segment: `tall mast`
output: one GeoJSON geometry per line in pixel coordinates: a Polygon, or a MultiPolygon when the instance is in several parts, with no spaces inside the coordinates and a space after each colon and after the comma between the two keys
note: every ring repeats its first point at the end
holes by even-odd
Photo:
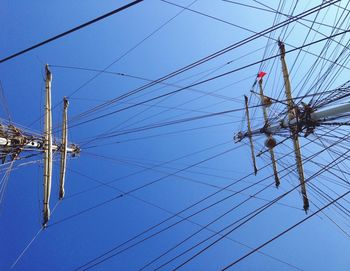
{"type": "Polygon", "coordinates": [[[256,159],[255,160],[254,146],[253,142],[251,129],[250,118],[248,106],[248,98],[245,94],[244,96],[245,100],[245,109],[247,120],[248,137],[249,139],[251,151],[251,156],[253,163],[254,173],[256,176],[257,172],[256,159]]]}
{"type": "Polygon", "coordinates": [[[51,191],[52,171],[52,123],[51,100],[51,89],[52,75],[49,69],[48,64],[45,67],[46,78],[45,85],[46,98],[45,105],[45,113],[44,136],[44,143],[43,147],[44,151],[44,199],[43,222],[43,226],[47,226],[46,225],[50,217],[50,209],[49,204],[51,191]]]}
{"type": "Polygon", "coordinates": [[[68,137],[68,131],[67,116],[67,112],[69,103],[66,97],[64,97],[63,102],[64,109],[63,110],[63,114],[62,135],[62,140],[60,149],[61,153],[60,168],[60,183],[59,200],[63,199],[65,193],[64,186],[65,182],[66,164],[67,157],[68,137]]]}
{"type": "MultiPolygon", "coordinates": [[[[303,199],[303,207],[306,212],[309,208],[309,201],[307,196],[306,189],[304,173],[300,148],[300,145],[298,137],[298,129],[296,125],[290,126],[290,130],[294,147],[294,150],[297,168],[301,188],[301,192],[303,199]]],[[[283,42],[279,41],[278,43],[280,51],[281,57],[282,70],[283,74],[285,89],[285,94],[287,99],[288,109],[288,117],[289,121],[295,119],[298,115],[298,113],[293,100],[291,92],[291,87],[290,83],[288,70],[287,65],[285,59],[285,47],[283,42]]]]}
{"type": "MultiPolygon", "coordinates": [[[[259,82],[261,106],[263,110],[264,124],[257,129],[252,130],[249,123],[247,131],[239,131],[234,137],[237,143],[245,138],[249,138],[251,149],[253,145],[252,137],[266,134],[267,138],[265,145],[269,150],[273,166],[276,186],[279,184],[279,180],[276,161],[274,155],[273,148],[277,146],[273,135],[285,135],[287,131],[290,135],[290,137],[293,142],[294,153],[303,203],[303,209],[307,212],[309,208],[309,204],[304,173],[299,136],[302,135],[306,137],[311,134],[319,127],[325,125],[350,125],[350,121],[343,118],[349,119],[350,113],[350,101],[340,101],[349,96],[350,86],[350,81],[335,89],[331,99],[328,98],[325,102],[318,105],[312,105],[312,102],[299,105],[295,104],[292,96],[292,92],[288,69],[285,58],[285,45],[279,40],[278,44],[280,52],[280,57],[284,82],[284,86],[287,106],[287,113],[279,118],[275,118],[269,119],[267,112],[268,105],[271,104],[273,99],[264,95],[262,84],[262,79],[263,75],[258,75],[259,82]]],[[[253,157],[253,162],[255,166],[255,157],[253,157]]],[[[246,109],[249,107],[246,102],[246,109]]],[[[261,151],[258,156],[263,153],[261,151]]]]}
{"type": "MultiPolygon", "coordinates": [[[[50,218],[50,201],[52,177],[53,157],[56,152],[61,152],[61,157],[60,183],[59,200],[63,199],[65,192],[64,188],[67,158],[69,154],[74,157],[80,153],[80,148],[74,144],[68,144],[68,132],[67,117],[68,101],[65,97],[63,101],[64,107],[63,113],[62,136],[62,142],[53,141],[52,126],[51,90],[52,78],[52,74],[47,64],[45,67],[45,102],[44,125],[43,135],[39,135],[28,130],[19,128],[10,123],[4,122],[0,122],[0,163],[10,162],[14,162],[20,158],[20,154],[25,153],[31,153],[44,154],[43,190],[43,226],[45,228],[50,218]]],[[[22,158],[28,158],[34,155],[27,155],[22,158]]]]}
{"type": "MultiPolygon", "coordinates": [[[[273,149],[274,146],[271,145],[274,140],[271,134],[267,132],[267,143],[270,155],[271,158],[276,187],[280,186],[280,181],[278,175],[277,166],[273,149]]],[[[266,128],[269,124],[267,110],[268,103],[267,99],[268,98],[264,95],[262,83],[263,85],[263,81],[262,77],[259,81],[259,88],[261,101],[263,113],[266,128]]]]}

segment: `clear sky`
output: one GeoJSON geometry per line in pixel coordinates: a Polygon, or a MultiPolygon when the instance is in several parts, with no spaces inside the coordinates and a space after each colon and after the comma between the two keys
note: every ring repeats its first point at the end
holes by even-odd
{"type": "MultiPolygon", "coordinates": [[[[255,248],[302,220],[349,190],[347,128],[321,127],[308,137],[300,139],[310,205],[309,213],[304,213],[292,143],[287,133],[275,137],[280,144],[275,149],[281,185],[275,189],[270,156],[264,146],[265,135],[254,137],[255,154],[264,153],[256,159],[259,173],[254,177],[248,139],[235,144],[233,134],[247,129],[243,95],[248,95],[253,128],[262,128],[264,124],[259,98],[253,92],[259,91],[255,84],[258,71],[265,71],[264,84],[265,94],[277,100],[269,110],[270,119],[279,119],[285,112],[283,80],[277,42],[279,38],[284,41],[287,51],[294,50],[286,55],[294,97],[333,90],[349,80],[349,34],[341,34],[350,27],[348,2],[342,1],[321,9],[316,9],[323,1],[273,0],[269,1],[175,0],[145,0],[139,4],[83,29],[0,64],[0,79],[5,99],[1,100],[1,118],[8,121],[7,104],[12,122],[39,134],[43,132],[44,92],[44,67],[47,62],[53,74],[52,91],[54,135],[59,143],[62,115],[62,98],[67,95],[69,102],[69,141],[81,145],[81,155],[68,160],[65,200],[58,201],[59,160],[55,160],[51,201],[52,216],[47,228],[42,231],[43,174],[42,155],[17,161],[6,183],[3,178],[0,184],[5,193],[0,205],[0,270],[175,270],[221,270],[255,248]],[[223,52],[193,67],[146,88],[149,83],[217,52],[223,52]],[[294,188],[286,196],[246,222],[247,215],[294,188]],[[304,14],[302,19],[284,24],[289,17],[304,14]],[[277,28],[251,39],[253,35],[273,26],[277,28]],[[103,103],[115,99],[113,103],[103,103]]],[[[349,245],[350,228],[349,211],[349,197],[345,197],[233,266],[228,270],[350,270],[349,245]]],[[[131,1],[84,1],[2,0],[0,4],[0,60],[19,51],[126,4],[131,1]]],[[[325,101],[329,96],[324,95],[311,101],[325,101]]],[[[308,103],[311,97],[296,100],[308,103]]],[[[7,166],[1,166],[2,177],[7,166]]]]}

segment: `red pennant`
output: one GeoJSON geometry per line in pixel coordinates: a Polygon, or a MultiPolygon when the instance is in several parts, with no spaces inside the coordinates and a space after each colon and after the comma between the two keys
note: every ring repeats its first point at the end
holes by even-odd
{"type": "Polygon", "coordinates": [[[261,70],[258,74],[257,79],[257,81],[259,81],[268,73],[266,73],[262,71],[261,70]]]}

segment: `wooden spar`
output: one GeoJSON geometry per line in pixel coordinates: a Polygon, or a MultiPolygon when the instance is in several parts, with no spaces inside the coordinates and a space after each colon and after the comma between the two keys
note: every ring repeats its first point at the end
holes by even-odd
{"type": "Polygon", "coordinates": [[[44,201],[43,222],[43,226],[47,226],[46,225],[50,217],[50,209],[49,205],[51,189],[52,171],[52,125],[51,102],[51,87],[52,75],[49,69],[48,65],[45,66],[46,76],[46,82],[45,86],[46,92],[45,117],[44,138],[44,147],[43,145],[44,153],[44,201]]]}
{"type": "MultiPolygon", "coordinates": [[[[307,195],[303,167],[299,141],[298,136],[298,129],[296,125],[290,125],[290,129],[291,131],[294,148],[294,150],[299,178],[301,188],[301,192],[303,199],[303,207],[306,213],[309,208],[309,201],[307,195]]],[[[293,119],[297,118],[297,114],[294,103],[291,93],[291,88],[288,71],[287,65],[285,59],[285,47],[283,42],[278,41],[281,57],[282,70],[283,74],[285,87],[285,91],[288,107],[288,117],[290,122],[293,119]]]]}
{"type": "MultiPolygon", "coordinates": [[[[267,109],[265,103],[264,94],[262,85],[263,81],[262,77],[259,81],[259,85],[260,95],[263,113],[265,124],[268,124],[268,118],[267,109]]],[[[272,163],[275,182],[276,187],[280,186],[280,182],[277,169],[277,165],[274,152],[272,148],[269,148],[269,151],[272,163]]],[[[268,140],[272,140],[272,136],[271,134],[267,134],[268,140]]]]}
{"type": "Polygon", "coordinates": [[[64,97],[63,101],[64,107],[63,114],[62,135],[62,140],[60,150],[61,154],[60,167],[60,183],[59,200],[63,199],[65,193],[64,186],[65,182],[66,166],[67,157],[68,137],[68,131],[67,116],[67,112],[69,103],[66,97],[64,97]]]}
{"type": "Polygon", "coordinates": [[[257,173],[257,169],[255,157],[254,151],[254,147],[252,138],[252,134],[250,122],[250,119],[248,105],[248,98],[245,94],[244,96],[245,100],[245,108],[247,119],[248,137],[250,142],[251,152],[252,161],[253,161],[254,172],[255,176],[257,173]]]}

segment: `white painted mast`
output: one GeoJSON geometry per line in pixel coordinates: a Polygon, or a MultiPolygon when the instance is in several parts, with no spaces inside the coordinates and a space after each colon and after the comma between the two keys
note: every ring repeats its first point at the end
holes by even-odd
{"type": "Polygon", "coordinates": [[[62,135],[62,139],[60,151],[61,151],[60,172],[60,183],[59,200],[63,199],[65,193],[64,186],[65,182],[66,166],[67,157],[68,137],[68,133],[67,116],[67,112],[69,103],[66,97],[64,97],[63,102],[64,107],[63,114],[62,135]]]}
{"type": "Polygon", "coordinates": [[[17,160],[21,152],[44,153],[43,192],[43,227],[46,226],[50,218],[50,201],[52,177],[53,157],[56,152],[61,152],[61,157],[60,183],[59,200],[63,199],[65,192],[64,188],[67,158],[68,154],[75,156],[80,153],[80,149],[77,145],[73,144],[68,145],[68,132],[67,117],[68,101],[65,97],[63,101],[64,106],[62,130],[62,139],[61,143],[53,143],[52,124],[51,93],[52,75],[47,64],[45,70],[46,77],[45,82],[45,103],[44,126],[44,132],[43,136],[18,128],[11,124],[5,123],[0,123],[0,162],[4,163],[8,160],[13,161],[17,160]]]}
{"type": "Polygon", "coordinates": [[[43,226],[47,226],[46,225],[50,217],[50,208],[49,204],[51,191],[52,171],[52,123],[51,100],[51,89],[52,75],[49,69],[48,65],[45,66],[46,78],[46,82],[45,86],[46,96],[45,112],[44,143],[43,147],[44,151],[44,198],[43,221],[43,226]]]}

